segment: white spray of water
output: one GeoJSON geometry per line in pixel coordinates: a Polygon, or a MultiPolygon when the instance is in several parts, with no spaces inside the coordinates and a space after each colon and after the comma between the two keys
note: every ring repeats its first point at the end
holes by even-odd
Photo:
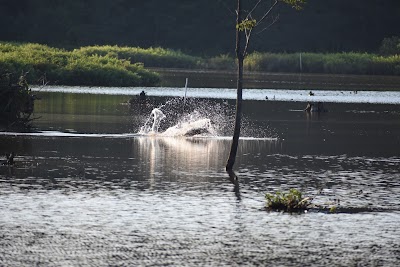
{"type": "Polygon", "coordinates": [[[140,128],[139,133],[140,134],[146,135],[153,134],[157,134],[158,132],[158,130],[162,120],[166,118],[166,117],[162,111],[158,108],[154,108],[151,113],[149,117],[146,121],[144,125],[140,128]],[[152,125],[151,123],[152,121],[152,125]],[[150,126],[151,124],[151,128],[150,126]]]}
{"type": "Polygon", "coordinates": [[[183,122],[169,128],[164,132],[163,131],[162,136],[216,136],[216,132],[212,125],[211,120],[206,118],[202,119],[199,119],[199,120],[183,122]]]}
{"type": "Polygon", "coordinates": [[[216,136],[217,132],[214,128],[211,120],[207,118],[201,117],[199,113],[195,112],[184,117],[175,125],[167,129],[163,132],[159,133],[160,124],[166,117],[162,111],[158,108],[152,109],[152,111],[150,116],[140,130],[138,134],[147,135],[172,136],[216,136]],[[152,125],[150,128],[150,124],[152,125]]]}
{"type": "MultiPolygon", "coordinates": [[[[168,100],[163,104],[153,110],[142,127],[139,129],[138,135],[174,136],[217,137],[230,137],[232,133],[234,122],[234,106],[228,103],[216,101],[195,99],[191,98],[187,99],[187,104],[184,112],[182,112],[182,98],[175,98],[168,100]]],[[[267,138],[276,137],[267,126],[263,125],[262,127],[247,121],[245,116],[243,116],[242,123],[242,134],[241,138],[267,138]]]]}
{"type": "Polygon", "coordinates": [[[152,132],[157,133],[160,125],[161,121],[166,117],[160,109],[156,108],[152,110],[151,114],[153,117],[153,124],[151,130],[152,128],[152,132]]]}

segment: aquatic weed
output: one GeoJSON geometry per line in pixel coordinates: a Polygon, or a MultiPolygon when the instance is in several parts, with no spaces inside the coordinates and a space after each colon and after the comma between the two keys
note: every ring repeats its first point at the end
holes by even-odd
{"type": "Polygon", "coordinates": [[[311,198],[303,198],[302,194],[299,190],[295,189],[290,189],[287,193],[283,192],[279,192],[279,191],[274,194],[266,193],[265,197],[267,201],[266,206],[268,210],[294,212],[306,211],[311,204],[311,198]]]}

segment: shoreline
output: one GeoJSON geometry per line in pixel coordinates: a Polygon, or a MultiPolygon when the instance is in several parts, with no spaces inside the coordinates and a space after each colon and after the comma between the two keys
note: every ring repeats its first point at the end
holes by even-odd
{"type": "MultiPolygon", "coordinates": [[[[352,91],[334,90],[313,90],[314,95],[310,96],[309,90],[285,89],[251,89],[245,88],[243,92],[243,101],[292,102],[304,102],[347,103],[389,104],[400,105],[400,91],[360,91],[357,93],[352,91]]],[[[45,88],[37,88],[33,87],[31,91],[45,93],[65,93],[95,95],[109,95],[129,97],[137,97],[143,89],[148,97],[157,98],[168,98],[183,97],[185,94],[185,89],[182,87],[82,87],[60,86],[49,86],[45,88]]],[[[189,87],[187,93],[188,98],[225,100],[230,101],[235,101],[236,97],[236,89],[230,88],[207,88],[189,87]]]]}
{"type": "MultiPolygon", "coordinates": [[[[244,88],[253,89],[287,89],[310,90],[334,90],[357,91],[367,91],[371,90],[380,91],[400,91],[400,76],[378,75],[359,75],[337,74],[303,73],[287,73],[265,72],[255,72],[245,71],[244,76],[244,88]]],[[[211,80],[215,87],[232,88],[236,88],[236,71],[222,70],[192,69],[160,68],[146,68],[159,73],[161,77],[161,86],[174,87],[180,87],[184,84],[185,78],[189,78],[189,85],[192,87],[203,87],[207,80],[211,80]]]]}

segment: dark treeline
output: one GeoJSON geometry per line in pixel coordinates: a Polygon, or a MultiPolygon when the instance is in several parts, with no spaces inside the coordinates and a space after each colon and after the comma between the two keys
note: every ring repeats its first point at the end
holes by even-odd
{"type": "MultiPolygon", "coordinates": [[[[0,0],[0,41],[35,42],[60,47],[71,48],[89,45],[115,45],[147,47],[162,47],[176,49],[195,55],[215,55],[234,52],[234,31],[235,15],[233,11],[236,3],[234,0],[203,0],[199,1],[183,0],[149,0],[143,1],[121,0],[42,0],[38,1],[26,0],[0,0]]],[[[280,15],[279,22],[260,34],[253,35],[252,50],[263,52],[292,52],[296,51],[313,52],[340,52],[347,51],[376,52],[383,38],[395,35],[400,36],[400,0],[308,0],[305,10],[299,12],[287,7],[281,6],[276,10],[280,15]]]]}

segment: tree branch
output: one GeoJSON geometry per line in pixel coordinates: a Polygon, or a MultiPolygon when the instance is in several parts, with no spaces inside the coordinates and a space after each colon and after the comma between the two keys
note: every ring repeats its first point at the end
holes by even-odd
{"type": "Polygon", "coordinates": [[[255,33],[258,34],[259,34],[266,30],[278,21],[280,16],[279,17],[279,13],[276,17],[273,17],[273,21],[267,26],[265,27],[261,30],[255,33]]]}
{"type": "Polygon", "coordinates": [[[248,11],[248,15],[245,17],[247,18],[251,17],[252,12],[257,8],[262,1],[263,0],[259,0],[255,5],[249,13],[248,11]]]}
{"type": "Polygon", "coordinates": [[[265,13],[264,14],[261,18],[257,23],[256,26],[257,26],[262,23],[262,22],[265,18],[269,16],[269,15],[273,9],[278,3],[278,0],[275,0],[274,2],[267,12],[265,13]]]}
{"type": "Polygon", "coordinates": [[[243,55],[246,56],[250,41],[251,33],[252,33],[252,29],[248,29],[250,30],[245,30],[246,40],[245,46],[243,51],[243,55]]]}

